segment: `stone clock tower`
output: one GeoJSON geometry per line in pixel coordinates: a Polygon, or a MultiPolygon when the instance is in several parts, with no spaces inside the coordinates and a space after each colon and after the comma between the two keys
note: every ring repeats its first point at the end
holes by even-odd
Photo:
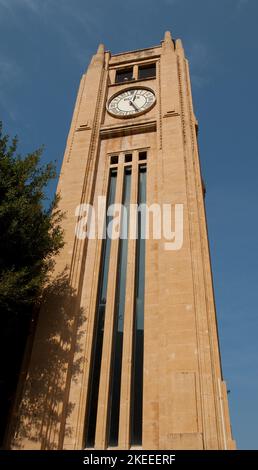
{"type": "Polygon", "coordinates": [[[226,388],[222,377],[204,202],[204,190],[200,169],[197,140],[197,122],[193,110],[188,63],[180,40],[174,41],[168,31],[159,46],[112,55],[100,45],[81,81],[59,180],[58,191],[61,195],[60,208],[67,213],[64,220],[65,246],[57,258],[52,281],[47,288],[31,344],[28,348],[9,439],[11,448],[34,449],[131,449],[233,449],[226,388]],[[172,207],[172,236],[169,241],[163,229],[165,217],[163,207],[172,207]],[[146,212],[152,206],[150,236],[146,237],[146,212]],[[90,236],[85,229],[97,218],[98,230],[90,236]],[[122,204],[125,209],[115,218],[114,204],[122,204]],[[111,227],[111,236],[103,236],[105,225],[111,227]],[[134,207],[145,207],[133,217],[134,207]],[[90,205],[96,216],[88,217],[90,205]],[[162,231],[158,226],[162,218],[162,231]]]}

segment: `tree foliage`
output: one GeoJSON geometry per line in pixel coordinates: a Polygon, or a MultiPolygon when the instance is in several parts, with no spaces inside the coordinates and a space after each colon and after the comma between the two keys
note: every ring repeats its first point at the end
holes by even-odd
{"type": "Polygon", "coordinates": [[[60,223],[62,216],[57,207],[58,201],[57,195],[48,209],[44,209],[45,189],[50,180],[56,177],[54,164],[50,163],[44,166],[40,166],[42,148],[22,158],[17,153],[17,138],[13,139],[9,145],[9,136],[2,134],[2,125],[0,131],[0,311],[11,312],[17,315],[17,310],[26,313],[26,308],[32,305],[38,300],[48,274],[53,266],[53,256],[59,251],[63,244],[63,235],[60,223]]]}
{"type": "Polygon", "coordinates": [[[58,208],[58,196],[55,196],[53,202],[46,208],[47,201],[45,194],[46,188],[49,182],[56,177],[55,167],[53,163],[41,165],[40,161],[43,149],[42,148],[22,157],[17,153],[18,138],[11,139],[2,133],[2,125],[0,122],[0,313],[1,317],[0,342],[0,446],[3,438],[8,418],[15,394],[21,364],[33,314],[40,303],[42,292],[54,264],[53,258],[59,251],[63,245],[63,233],[60,223],[63,215],[58,208]]]}

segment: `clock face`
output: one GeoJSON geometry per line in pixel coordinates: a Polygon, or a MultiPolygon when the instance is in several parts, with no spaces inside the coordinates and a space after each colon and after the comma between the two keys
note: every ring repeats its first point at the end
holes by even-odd
{"type": "Polygon", "coordinates": [[[117,117],[122,117],[122,118],[141,114],[149,110],[153,107],[156,101],[155,95],[153,91],[149,89],[143,88],[130,88],[111,97],[107,105],[108,112],[117,117]]]}

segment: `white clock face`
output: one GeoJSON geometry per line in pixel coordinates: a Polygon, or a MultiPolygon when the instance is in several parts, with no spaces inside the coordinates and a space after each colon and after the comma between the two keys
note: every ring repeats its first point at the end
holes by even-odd
{"type": "Polygon", "coordinates": [[[154,105],[156,100],[155,95],[150,89],[142,88],[131,88],[113,96],[109,101],[107,107],[108,111],[112,114],[117,117],[127,117],[140,114],[149,110],[154,105]]]}

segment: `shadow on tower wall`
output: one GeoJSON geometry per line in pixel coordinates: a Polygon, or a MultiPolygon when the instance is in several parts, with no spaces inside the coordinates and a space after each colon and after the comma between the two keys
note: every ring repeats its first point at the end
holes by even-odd
{"type": "Polygon", "coordinates": [[[9,447],[16,449],[39,449],[46,450],[61,449],[64,437],[70,435],[71,429],[64,424],[72,411],[75,404],[68,401],[71,380],[76,381],[83,364],[83,359],[81,354],[80,339],[85,332],[85,328],[81,329],[82,325],[85,325],[86,319],[84,312],[80,305],[75,291],[69,284],[69,279],[65,270],[45,290],[32,347],[32,352],[25,365],[17,396],[15,408],[11,422],[9,434],[9,447]]]}

